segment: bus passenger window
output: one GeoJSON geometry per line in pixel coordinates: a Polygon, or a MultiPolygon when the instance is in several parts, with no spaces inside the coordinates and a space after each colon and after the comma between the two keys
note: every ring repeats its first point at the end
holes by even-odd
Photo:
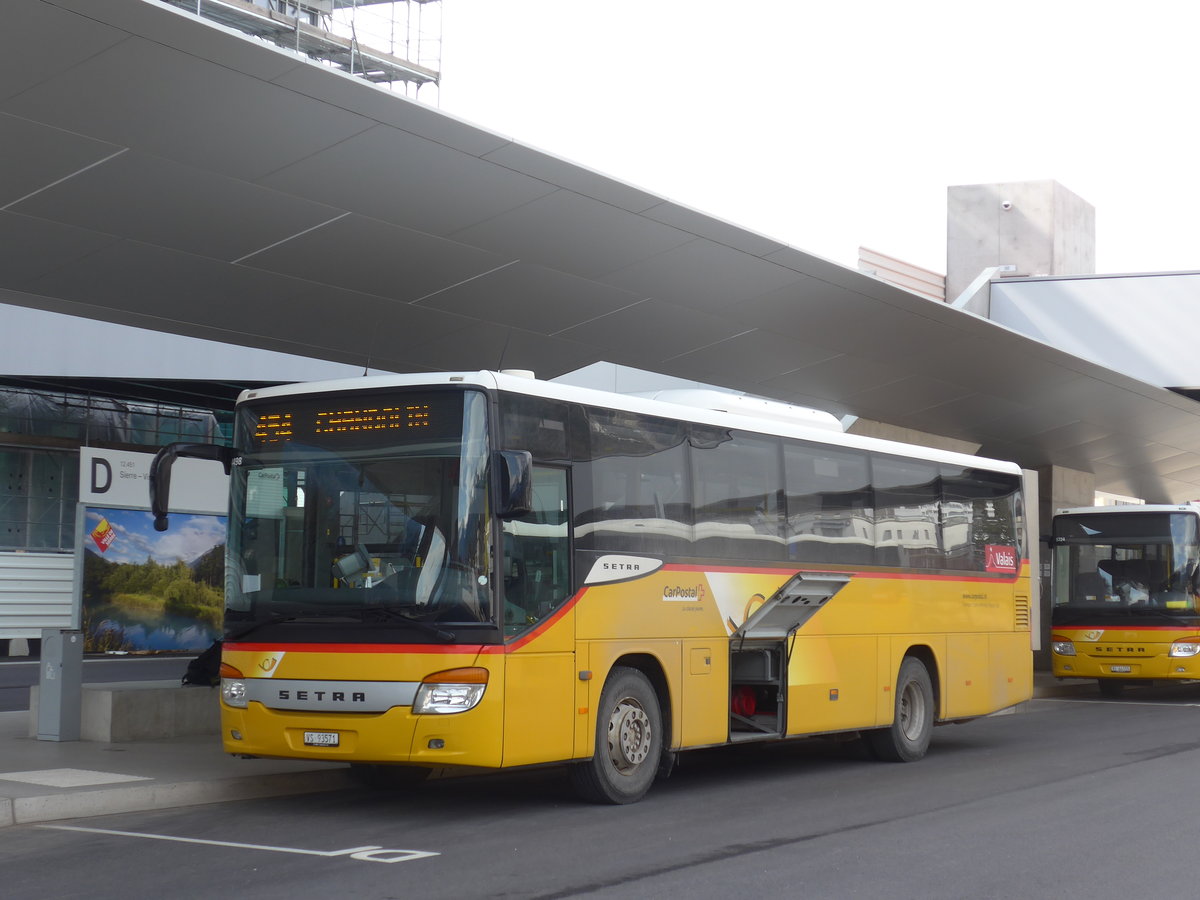
{"type": "Polygon", "coordinates": [[[874,557],[875,532],[874,513],[867,457],[864,451],[798,443],[787,443],[784,449],[786,493],[786,530],[787,556],[794,561],[824,564],[870,564],[874,557]]]}

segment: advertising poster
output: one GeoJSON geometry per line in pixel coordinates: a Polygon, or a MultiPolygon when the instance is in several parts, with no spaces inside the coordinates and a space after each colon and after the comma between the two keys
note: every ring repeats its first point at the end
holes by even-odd
{"type": "Polygon", "coordinates": [[[84,552],[82,586],[82,626],[86,653],[123,652],[203,651],[219,636],[223,609],[224,559],[227,517],[208,514],[174,514],[169,532],[155,532],[150,511],[87,506],[84,511],[84,552]]]}

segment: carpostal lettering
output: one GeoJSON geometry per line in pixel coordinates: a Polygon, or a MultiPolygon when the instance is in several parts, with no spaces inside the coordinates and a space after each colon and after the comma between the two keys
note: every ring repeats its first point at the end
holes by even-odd
{"type": "Polygon", "coordinates": [[[705,589],[702,584],[694,586],[669,586],[663,588],[663,601],[685,602],[703,600],[705,595],[705,589]]]}
{"type": "MultiPolygon", "coordinates": [[[[278,700],[291,700],[304,701],[308,700],[321,701],[325,700],[327,696],[331,702],[347,702],[347,695],[344,691],[299,690],[279,689],[278,694],[278,700]]],[[[349,696],[349,702],[366,702],[366,694],[362,692],[352,692],[349,696]]]]}

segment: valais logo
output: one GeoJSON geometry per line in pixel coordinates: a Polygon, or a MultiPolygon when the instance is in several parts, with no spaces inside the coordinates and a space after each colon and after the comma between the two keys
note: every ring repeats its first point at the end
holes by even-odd
{"type": "Polygon", "coordinates": [[[1017,556],[1015,547],[1000,545],[986,545],[986,572],[1017,572],[1017,556]]]}

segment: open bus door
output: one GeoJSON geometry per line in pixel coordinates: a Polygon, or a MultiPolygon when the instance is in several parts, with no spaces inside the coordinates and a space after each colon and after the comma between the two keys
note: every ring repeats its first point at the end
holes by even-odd
{"type": "Polygon", "coordinates": [[[843,587],[850,581],[850,574],[798,572],[769,597],[730,637],[730,661],[730,740],[735,742],[782,737],[786,730],[787,673],[794,634],[843,587]]]}

